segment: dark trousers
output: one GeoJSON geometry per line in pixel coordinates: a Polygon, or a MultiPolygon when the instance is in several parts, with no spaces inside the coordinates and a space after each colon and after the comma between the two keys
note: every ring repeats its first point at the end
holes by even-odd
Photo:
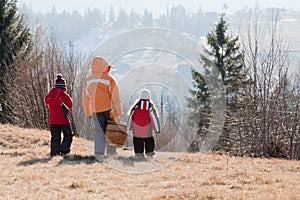
{"type": "Polygon", "coordinates": [[[155,145],[154,138],[155,137],[151,137],[143,138],[133,137],[134,148],[134,152],[140,154],[140,153],[144,153],[144,149],[145,151],[145,153],[148,154],[154,152],[155,145]]]}
{"type": "Polygon", "coordinates": [[[66,154],[70,152],[71,143],[72,143],[73,132],[72,132],[70,124],[56,124],[54,125],[50,125],[51,139],[51,150],[50,155],[53,156],[59,155],[62,154],[66,154]],[[63,134],[63,139],[61,142],[61,131],[63,134]]]}

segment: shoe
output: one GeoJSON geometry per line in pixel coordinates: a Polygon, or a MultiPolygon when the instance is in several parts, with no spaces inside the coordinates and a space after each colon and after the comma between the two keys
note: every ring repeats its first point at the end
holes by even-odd
{"type": "Polygon", "coordinates": [[[69,154],[69,152],[60,152],[60,155],[63,157],[69,154]]]}
{"type": "Polygon", "coordinates": [[[154,158],[152,157],[156,154],[153,152],[149,152],[145,154],[148,156],[146,157],[154,158]]]}
{"type": "Polygon", "coordinates": [[[144,160],[145,158],[143,153],[136,153],[135,155],[135,159],[138,160],[144,160]]]}
{"type": "Polygon", "coordinates": [[[50,153],[51,158],[52,157],[61,155],[59,154],[61,153],[50,153]]]}
{"type": "Polygon", "coordinates": [[[102,162],[100,163],[104,162],[104,154],[100,153],[96,153],[95,156],[96,160],[98,160],[98,162],[102,162]]]}
{"type": "Polygon", "coordinates": [[[106,154],[106,157],[117,157],[118,155],[118,153],[116,152],[114,153],[106,154]]]}

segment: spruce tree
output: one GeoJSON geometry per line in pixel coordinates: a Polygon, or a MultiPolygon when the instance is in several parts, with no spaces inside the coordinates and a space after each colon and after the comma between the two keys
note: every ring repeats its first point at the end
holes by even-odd
{"type": "Polygon", "coordinates": [[[240,95],[244,87],[249,81],[245,67],[244,60],[244,56],[240,49],[238,41],[238,36],[235,37],[226,33],[228,28],[227,22],[224,19],[224,14],[222,14],[218,23],[214,27],[212,31],[208,33],[207,37],[207,42],[211,49],[207,49],[206,51],[213,59],[216,66],[219,71],[224,85],[225,85],[226,89],[227,102],[231,105],[238,95],[240,95]]]}
{"type": "Polygon", "coordinates": [[[190,90],[191,95],[192,96],[187,98],[187,105],[191,110],[191,112],[189,116],[190,125],[192,125],[192,123],[199,123],[197,124],[193,124],[193,126],[199,126],[198,134],[200,137],[204,137],[207,129],[209,125],[210,115],[210,104],[209,106],[210,98],[210,94],[207,86],[204,79],[199,72],[193,69],[192,68],[193,85],[194,89],[190,90]],[[196,122],[194,121],[197,120],[196,122]]]}
{"type": "MultiPolygon", "coordinates": [[[[243,96],[246,85],[250,83],[249,80],[247,71],[244,64],[244,56],[240,49],[238,42],[238,37],[227,34],[227,23],[224,19],[225,14],[222,14],[217,24],[214,25],[212,30],[206,36],[208,46],[205,50],[208,55],[212,60],[218,70],[226,90],[226,96],[227,108],[226,119],[222,135],[218,142],[217,149],[228,150],[232,147],[232,142],[230,137],[231,131],[232,133],[231,126],[234,120],[235,113],[238,109],[238,102],[240,97],[243,96]]],[[[194,81],[194,88],[191,92],[192,98],[188,100],[188,107],[194,106],[198,107],[194,111],[198,109],[200,116],[200,120],[199,127],[200,133],[205,134],[205,131],[209,124],[209,120],[208,119],[210,111],[209,104],[211,97],[204,80],[198,72],[192,70],[192,73],[194,81]]]]}
{"type": "Polygon", "coordinates": [[[17,14],[16,0],[1,0],[0,5],[0,122],[3,123],[11,122],[11,113],[9,107],[9,102],[7,101],[7,97],[8,89],[6,84],[5,77],[10,73],[9,77],[13,77],[13,62],[19,57],[23,57],[29,49],[31,44],[30,35],[29,29],[24,25],[22,16],[17,14]]]}

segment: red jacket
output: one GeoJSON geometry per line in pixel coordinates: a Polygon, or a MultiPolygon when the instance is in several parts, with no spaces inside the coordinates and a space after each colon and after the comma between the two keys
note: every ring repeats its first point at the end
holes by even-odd
{"type": "Polygon", "coordinates": [[[160,126],[158,118],[155,110],[152,103],[151,104],[149,100],[145,100],[141,99],[132,109],[129,121],[129,130],[133,131],[133,136],[136,137],[145,138],[153,136],[153,131],[158,134],[160,131],[160,126]]]}
{"type": "Polygon", "coordinates": [[[45,97],[46,108],[49,110],[49,124],[69,124],[70,122],[68,115],[69,110],[72,109],[72,105],[73,105],[72,99],[63,89],[57,88],[52,88],[49,92],[45,97]]]}

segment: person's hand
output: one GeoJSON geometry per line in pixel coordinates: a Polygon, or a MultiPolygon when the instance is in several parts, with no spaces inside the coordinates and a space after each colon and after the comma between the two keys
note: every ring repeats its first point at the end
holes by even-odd
{"type": "Polygon", "coordinates": [[[113,113],[112,110],[109,114],[109,121],[115,121],[115,118],[113,113]]]}
{"type": "Polygon", "coordinates": [[[121,121],[121,116],[117,116],[113,119],[116,121],[121,121]]]}

